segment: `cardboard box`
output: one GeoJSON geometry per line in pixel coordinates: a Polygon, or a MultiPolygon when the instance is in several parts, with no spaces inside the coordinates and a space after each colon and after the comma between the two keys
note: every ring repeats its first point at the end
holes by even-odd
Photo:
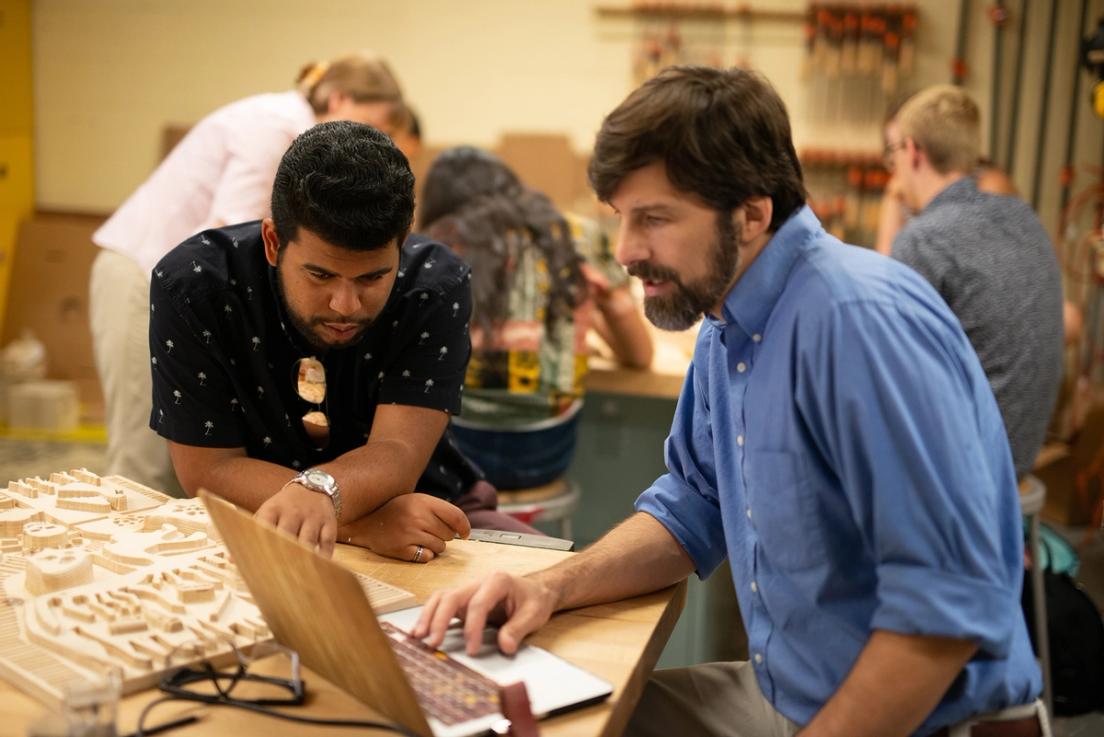
{"type": "Polygon", "coordinates": [[[162,129],[161,144],[161,159],[163,160],[189,132],[191,128],[191,124],[168,124],[162,129]]]}
{"type": "MultiPolygon", "coordinates": [[[[578,154],[573,150],[569,138],[564,134],[505,133],[492,151],[512,169],[526,186],[546,194],[560,210],[593,216],[597,201],[587,182],[587,170],[589,155],[578,154]]],[[[425,176],[436,157],[452,145],[427,145],[409,162],[416,179],[416,203],[421,204],[425,176]]]]}
{"type": "Polygon", "coordinates": [[[103,400],[93,355],[89,316],[89,281],[92,262],[99,250],[91,241],[91,235],[105,219],[101,216],[38,213],[21,224],[17,238],[5,320],[0,338],[0,345],[6,345],[28,328],[46,346],[48,361],[47,378],[73,382],[88,419],[95,422],[103,418],[103,400]]]}
{"type": "Polygon", "coordinates": [[[585,179],[581,179],[579,158],[573,149],[569,138],[562,134],[516,133],[504,133],[501,138],[496,152],[518,175],[526,185],[545,194],[561,209],[572,209],[586,187],[585,179]]]}

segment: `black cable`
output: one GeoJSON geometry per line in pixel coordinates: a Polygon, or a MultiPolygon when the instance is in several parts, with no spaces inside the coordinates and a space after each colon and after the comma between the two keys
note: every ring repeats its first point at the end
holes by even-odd
{"type": "Polygon", "coordinates": [[[1039,110],[1035,157],[1031,196],[1031,203],[1034,210],[1038,210],[1046,140],[1050,93],[1052,85],[1051,81],[1054,58],[1055,37],[1058,32],[1057,21],[1058,4],[1055,0],[1051,0],[1045,62],[1042,78],[1042,98],[1039,110]]]}
{"type": "Polygon", "coordinates": [[[1012,99],[1010,105],[1009,130],[1006,144],[1004,164],[1009,177],[1013,178],[1018,139],[1019,110],[1021,97],[1024,62],[1026,56],[1027,22],[1029,10],[1029,0],[1021,0],[1019,15],[1017,54],[1012,86],[1012,99]]]}
{"type": "Polygon", "coordinates": [[[133,733],[133,737],[145,737],[145,731],[144,722],[149,712],[156,706],[162,703],[179,700],[185,700],[175,696],[166,696],[154,700],[147,704],[140,713],[137,722],[136,730],[133,733]]]}
{"type": "Polygon", "coordinates": [[[1004,24],[1007,12],[1003,0],[996,0],[991,10],[993,27],[993,62],[991,82],[989,154],[989,159],[996,163],[1000,163],[998,155],[999,122],[1001,117],[1001,99],[1003,75],[1003,56],[1004,24]]]}
{"type": "Polygon", "coordinates": [[[274,709],[245,701],[220,697],[196,694],[191,696],[170,695],[157,699],[146,705],[139,717],[134,737],[145,737],[144,721],[150,711],[159,704],[175,701],[193,701],[212,706],[223,706],[236,708],[283,720],[329,727],[359,727],[377,729],[394,732],[405,737],[422,737],[418,733],[411,731],[400,725],[368,720],[342,719],[335,719],[288,714],[274,709]]]}
{"type": "Polygon", "coordinates": [[[955,58],[952,62],[952,84],[961,86],[964,80],[966,72],[965,59],[968,36],[970,9],[970,0],[960,0],[955,54],[955,58]]]}
{"type": "MultiPolygon", "coordinates": [[[[1082,72],[1080,59],[1076,59],[1074,71],[1073,90],[1070,98],[1069,115],[1067,124],[1066,143],[1062,174],[1062,187],[1060,192],[1059,217],[1063,221],[1062,216],[1069,203],[1072,180],[1072,167],[1075,154],[1079,116],[1079,108],[1082,103],[1081,99],[1081,90],[1082,72]]],[[[1087,11],[1088,0],[1081,0],[1078,20],[1077,31],[1079,39],[1083,36],[1087,11]]],[[[1058,232],[1057,240],[1062,240],[1065,236],[1065,232],[1058,232]]],[[[1066,226],[1062,221],[1061,225],[1066,226]]]]}
{"type": "MultiPolygon", "coordinates": [[[[224,706],[241,709],[263,715],[284,720],[321,726],[360,727],[385,730],[409,737],[421,737],[417,734],[400,725],[368,720],[334,719],[296,715],[274,710],[273,706],[301,706],[305,697],[305,688],[296,668],[293,669],[293,678],[289,680],[248,673],[244,664],[239,662],[236,672],[217,671],[209,662],[203,661],[201,670],[182,668],[164,677],[159,684],[160,690],[168,694],[147,704],[139,715],[137,727],[132,737],[146,737],[145,720],[151,710],[159,704],[171,701],[189,701],[214,706],[224,706]],[[247,681],[264,683],[281,687],[289,693],[286,697],[249,700],[232,698],[231,692],[239,683],[247,681]],[[187,686],[197,683],[206,683],[214,688],[215,693],[211,694],[188,690],[187,686]],[[222,681],[229,681],[229,685],[224,687],[222,681]]],[[[165,731],[172,727],[172,722],[150,728],[151,732],[165,731]]]]}

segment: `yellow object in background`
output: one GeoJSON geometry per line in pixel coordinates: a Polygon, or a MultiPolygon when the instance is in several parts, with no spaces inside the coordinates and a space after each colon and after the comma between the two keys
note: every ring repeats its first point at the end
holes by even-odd
{"type": "Polygon", "coordinates": [[[8,299],[8,287],[18,226],[33,211],[32,103],[30,0],[0,0],[0,327],[2,327],[8,299]]]}
{"type": "Polygon", "coordinates": [[[511,393],[535,393],[539,385],[540,369],[540,362],[538,353],[534,351],[522,351],[514,350],[509,352],[508,363],[509,371],[508,388],[511,393]]]}
{"type": "Polygon", "coordinates": [[[1096,113],[1099,117],[1104,118],[1104,79],[1094,85],[1092,96],[1093,98],[1093,107],[1096,113]]]}

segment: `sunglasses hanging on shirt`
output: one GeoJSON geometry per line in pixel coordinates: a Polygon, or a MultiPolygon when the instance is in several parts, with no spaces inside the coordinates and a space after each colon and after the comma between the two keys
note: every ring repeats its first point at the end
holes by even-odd
{"type": "Polygon", "coordinates": [[[317,449],[324,449],[328,443],[330,435],[329,421],[324,409],[326,398],[326,381],[324,365],[317,358],[307,357],[297,361],[295,367],[296,394],[304,401],[315,406],[315,409],[309,410],[301,417],[305,431],[317,449]]]}

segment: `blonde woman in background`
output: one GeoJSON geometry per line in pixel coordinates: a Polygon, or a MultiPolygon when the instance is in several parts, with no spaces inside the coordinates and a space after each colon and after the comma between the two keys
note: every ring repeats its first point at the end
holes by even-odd
{"type": "Polygon", "coordinates": [[[397,133],[405,117],[400,86],[384,59],[363,51],[327,62],[307,64],[300,72],[295,90],[255,95],[223,106],[198,122],[149,177],[92,237],[101,250],[94,263],[90,283],[90,307],[94,353],[104,393],[108,441],[106,473],[120,474],[158,489],[178,491],[164,440],[150,429],[151,385],[148,329],[150,274],[156,263],[175,246],[200,230],[268,217],[273,180],[282,156],[294,138],[317,123],[345,119],[372,125],[389,134],[397,133]]]}

